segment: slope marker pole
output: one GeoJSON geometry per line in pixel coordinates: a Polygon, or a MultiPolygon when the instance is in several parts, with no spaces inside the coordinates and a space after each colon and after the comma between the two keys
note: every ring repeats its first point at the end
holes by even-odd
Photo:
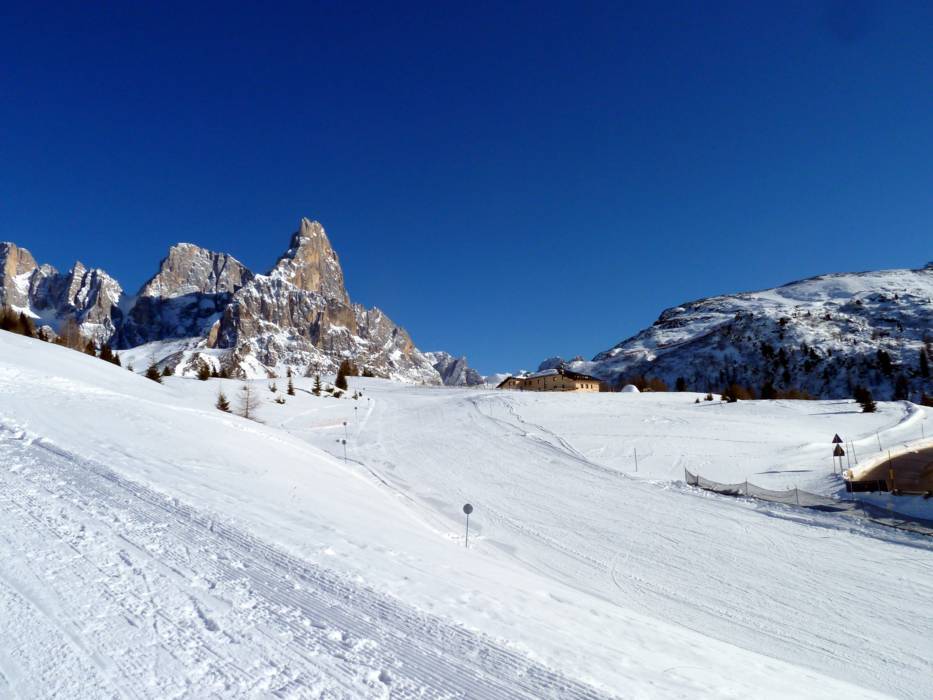
{"type": "Polygon", "coordinates": [[[468,548],[469,534],[469,517],[473,510],[473,506],[468,503],[463,506],[463,511],[466,515],[466,523],[465,544],[465,548],[469,549],[468,548]]]}

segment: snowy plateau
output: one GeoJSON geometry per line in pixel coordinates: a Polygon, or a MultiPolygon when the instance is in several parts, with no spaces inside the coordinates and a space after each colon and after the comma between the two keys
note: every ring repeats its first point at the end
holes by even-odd
{"type": "Polygon", "coordinates": [[[312,395],[313,380],[296,376],[294,396],[271,391],[268,380],[164,378],[162,385],[92,356],[0,331],[0,698],[529,698],[931,698],[933,688],[933,538],[817,510],[714,494],[684,485],[684,469],[711,479],[836,494],[842,489],[830,457],[832,435],[839,434],[865,458],[933,433],[931,410],[905,402],[879,402],[877,413],[865,414],[851,400],[706,402],[693,392],[559,394],[432,386],[350,376],[350,392],[340,399],[312,395]],[[260,398],[257,423],[214,408],[221,389],[234,404],[245,381],[260,398]],[[474,505],[467,544],[462,506],[474,505]]]}

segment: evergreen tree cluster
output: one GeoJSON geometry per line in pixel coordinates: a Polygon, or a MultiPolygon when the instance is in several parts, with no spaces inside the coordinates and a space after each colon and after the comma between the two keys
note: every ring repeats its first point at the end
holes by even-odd
{"type": "Polygon", "coordinates": [[[13,309],[9,307],[4,307],[0,309],[0,330],[6,331],[34,338],[38,337],[37,333],[33,320],[22,312],[17,312],[13,309]]]}
{"type": "Polygon", "coordinates": [[[863,413],[872,413],[876,411],[877,407],[870,390],[861,386],[857,386],[853,393],[854,399],[861,405],[863,413]]]}

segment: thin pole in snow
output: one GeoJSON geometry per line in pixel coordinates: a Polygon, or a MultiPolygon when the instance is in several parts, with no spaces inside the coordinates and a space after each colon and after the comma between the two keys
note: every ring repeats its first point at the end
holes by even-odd
{"type": "Polygon", "coordinates": [[[883,449],[882,444],[880,440],[880,435],[877,431],[876,433],[876,437],[878,441],[879,450],[881,450],[883,449]]]}
{"type": "Polygon", "coordinates": [[[858,464],[858,460],[854,445],[854,441],[852,441],[851,445],[853,456],[855,459],[856,466],[858,464]]]}
{"type": "Polygon", "coordinates": [[[635,467],[635,471],[637,474],[638,470],[638,469],[637,448],[632,448],[634,449],[635,467]]]}
{"type": "Polygon", "coordinates": [[[796,505],[800,506],[799,505],[799,491],[796,485],[795,486],[795,499],[796,505]]]}
{"type": "Polygon", "coordinates": [[[463,506],[463,511],[466,515],[466,523],[465,544],[465,548],[468,548],[469,532],[469,517],[473,510],[473,506],[468,503],[463,506]]]}
{"type": "Polygon", "coordinates": [[[345,430],[345,440],[348,439],[348,434],[347,421],[343,421],[343,426],[345,430]]]}

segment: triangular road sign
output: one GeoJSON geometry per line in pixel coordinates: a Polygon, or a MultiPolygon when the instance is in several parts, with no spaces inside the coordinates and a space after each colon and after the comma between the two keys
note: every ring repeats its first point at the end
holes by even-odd
{"type": "Polygon", "coordinates": [[[841,445],[837,445],[834,451],[833,456],[836,457],[840,457],[845,455],[845,453],[841,445]]]}
{"type": "Polygon", "coordinates": [[[843,441],[839,436],[838,434],[835,434],[834,439],[833,437],[832,443],[837,444],[842,443],[843,441]]]}

